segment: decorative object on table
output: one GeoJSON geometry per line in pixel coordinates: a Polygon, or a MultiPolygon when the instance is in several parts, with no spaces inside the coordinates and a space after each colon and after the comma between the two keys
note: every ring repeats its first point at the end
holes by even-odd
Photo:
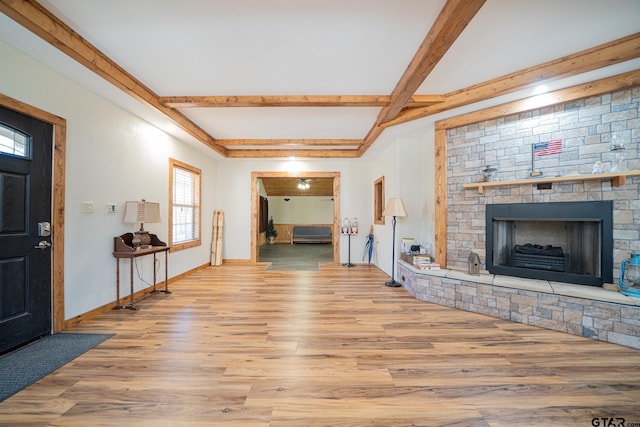
{"type": "Polygon", "coordinates": [[[407,217],[407,212],[405,206],[400,198],[390,198],[383,213],[384,216],[392,216],[392,227],[393,231],[392,238],[392,269],[391,280],[385,283],[386,286],[393,287],[399,287],[402,285],[400,283],[395,281],[394,275],[395,259],[395,232],[397,217],[407,217]]]}
{"type": "Polygon", "coordinates": [[[621,264],[621,272],[619,280],[619,285],[622,294],[635,297],[640,297],[640,253],[631,253],[631,259],[623,260],[621,264]]]}
{"type": "Polygon", "coordinates": [[[224,214],[222,210],[215,210],[213,214],[213,222],[212,226],[213,228],[212,239],[211,256],[210,265],[214,266],[218,266],[222,265],[223,241],[224,214]]]}
{"type": "MultiPolygon", "coordinates": [[[[375,252],[375,241],[374,230],[373,225],[371,225],[369,233],[367,237],[367,241],[366,242],[362,260],[364,261],[365,257],[367,257],[368,264],[370,264],[373,256],[375,252]]],[[[376,265],[377,263],[377,255],[376,257],[376,265]]]]}
{"type": "Polygon", "coordinates": [[[343,218],[341,230],[343,235],[348,235],[348,262],[343,266],[350,267],[355,267],[355,264],[352,264],[350,258],[350,246],[351,236],[358,234],[358,218],[343,218]]]}
{"type": "Polygon", "coordinates": [[[626,136],[624,132],[619,131],[611,133],[610,151],[612,154],[612,165],[609,172],[618,172],[626,170],[625,165],[625,142],[626,136]]]}
{"type": "Polygon", "coordinates": [[[273,217],[271,217],[268,223],[268,225],[266,233],[266,237],[268,240],[268,244],[273,244],[276,237],[277,237],[278,233],[276,229],[274,224],[273,217]]]}
{"type": "Polygon", "coordinates": [[[412,252],[411,248],[414,244],[415,239],[413,238],[408,238],[406,237],[401,239],[401,243],[400,250],[401,248],[401,253],[410,253],[412,252]]]}
{"type": "Polygon", "coordinates": [[[483,178],[483,182],[488,182],[495,181],[495,176],[498,168],[492,165],[487,165],[482,171],[483,178]]]}
{"type": "Polygon", "coordinates": [[[432,246],[430,243],[426,243],[421,245],[420,244],[420,249],[419,253],[423,255],[430,254],[434,253],[433,252],[432,250],[432,246]]]}
{"type": "Polygon", "coordinates": [[[596,161],[592,169],[592,174],[599,174],[604,173],[604,167],[601,161],[596,161]]]}
{"type": "Polygon", "coordinates": [[[535,169],[535,158],[545,156],[556,154],[560,154],[562,151],[562,140],[553,140],[551,141],[541,142],[532,144],[531,167],[530,177],[541,177],[544,175],[541,171],[535,169]]]}
{"type": "Polygon", "coordinates": [[[134,237],[132,242],[134,247],[146,248],[150,244],[151,240],[148,231],[144,230],[144,223],[161,223],[159,203],[155,202],[148,202],[143,199],[140,201],[129,201],[125,202],[125,210],[123,219],[123,223],[140,223],[140,229],[134,233],[134,237]]]}
{"type": "Polygon", "coordinates": [[[473,275],[480,275],[479,268],[480,270],[480,259],[478,254],[474,252],[470,252],[468,259],[468,274],[473,275]]]}

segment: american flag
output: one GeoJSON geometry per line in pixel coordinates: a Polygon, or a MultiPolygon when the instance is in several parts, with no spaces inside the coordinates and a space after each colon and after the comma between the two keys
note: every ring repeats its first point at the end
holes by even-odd
{"type": "Polygon", "coordinates": [[[535,156],[545,156],[554,154],[558,154],[562,152],[562,140],[552,140],[552,141],[537,143],[533,144],[533,148],[535,156]]]}

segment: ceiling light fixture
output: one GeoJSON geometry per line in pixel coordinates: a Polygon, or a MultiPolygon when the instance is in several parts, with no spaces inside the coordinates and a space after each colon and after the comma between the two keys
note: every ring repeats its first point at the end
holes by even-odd
{"type": "Polygon", "coordinates": [[[300,179],[299,184],[298,182],[297,188],[301,190],[306,190],[310,188],[310,184],[308,183],[306,179],[300,179]]]}
{"type": "Polygon", "coordinates": [[[541,85],[538,85],[534,88],[533,93],[535,95],[540,95],[548,92],[549,91],[549,87],[548,86],[544,84],[539,84],[541,85]]]}

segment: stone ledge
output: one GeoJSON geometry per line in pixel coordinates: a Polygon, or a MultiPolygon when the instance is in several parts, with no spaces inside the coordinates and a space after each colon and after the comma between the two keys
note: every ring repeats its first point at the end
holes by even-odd
{"type": "MultiPolygon", "coordinates": [[[[640,349],[640,323],[637,319],[640,308],[640,299],[626,296],[614,290],[596,287],[492,275],[485,272],[477,276],[453,269],[429,270],[417,269],[405,262],[398,261],[396,278],[407,292],[419,300],[535,326],[640,349]]],[[[609,284],[607,288],[616,288],[609,284]]]]}
{"type": "Polygon", "coordinates": [[[635,298],[624,295],[617,291],[607,289],[599,287],[588,286],[541,280],[514,277],[510,276],[493,275],[486,272],[481,272],[480,275],[471,275],[463,271],[451,269],[429,270],[421,270],[402,260],[397,261],[417,275],[437,277],[444,277],[468,282],[484,284],[544,293],[582,298],[591,300],[636,306],[640,306],[640,298],[635,298]]]}

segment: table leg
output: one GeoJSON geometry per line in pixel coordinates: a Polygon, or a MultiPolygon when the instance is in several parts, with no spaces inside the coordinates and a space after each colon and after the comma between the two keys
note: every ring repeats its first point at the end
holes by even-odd
{"type": "Polygon", "coordinates": [[[168,289],[168,250],[166,250],[164,251],[165,255],[165,283],[164,290],[161,290],[161,292],[169,294],[169,293],[173,293],[168,289]]]}
{"type": "Polygon", "coordinates": [[[134,258],[130,258],[130,302],[128,305],[124,306],[124,308],[132,310],[137,310],[137,308],[134,303],[134,271],[133,266],[134,262],[134,258]]]}
{"type": "Polygon", "coordinates": [[[164,292],[167,293],[171,293],[171,292],[168,288],[168,250],[166,250],[165,253],[165,288],[164,292]]]}
{"type": "Polygon", "coordinates": [[[119,262],[119,258],[116,258],[116,304],[113,308],[114,310],[123,308],[123,307],[120,303],[120,279],[119,281],[120,275],[119,262]]]}
{"type": "Polygon", "coordinates": [[[156,267],[155,269],[156,263],[156,253],[154,253],[153,256],[153,290],[150,292],[154,293],[157,292],[156,283],[157,279],[156,274],[156,267]]]}

